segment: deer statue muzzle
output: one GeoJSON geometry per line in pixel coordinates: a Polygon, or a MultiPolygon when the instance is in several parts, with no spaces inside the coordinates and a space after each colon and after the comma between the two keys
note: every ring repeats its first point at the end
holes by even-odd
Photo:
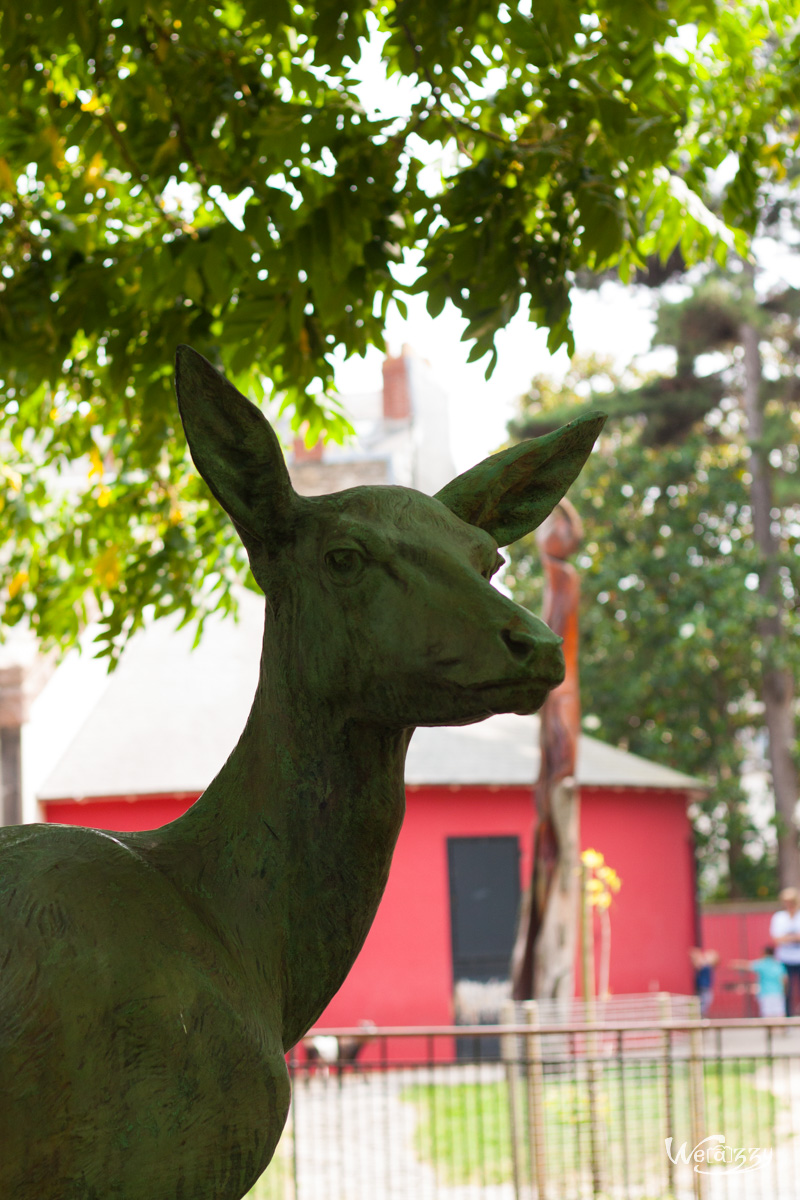
{"type": "Polygon", "coordinates": [[[364,942],[382,896],[404,812],[404,756],[415,725],[468,724],[498,712],[533,713],[564,673],[559,637],[490,584],[502,547],[538,526],[577,476],[605,419],[595,414],[490,457],[430,497],[403,487],[361,487],[312,499],[294,493],[277,437],[262,414],[196,351],[179,348],[176,381],[180,410],[193,460],[239,532],[267,602],[260,678],[250,716],[237,746],[204,794],[180,819],[158,830],[125,834],[42,824],[0,830],[0,1196],[5,1200],[240,1200],[268,1165],[286,1120],[290,1090],[284,1054],[304,1035],[339,988],[364,942]]]}

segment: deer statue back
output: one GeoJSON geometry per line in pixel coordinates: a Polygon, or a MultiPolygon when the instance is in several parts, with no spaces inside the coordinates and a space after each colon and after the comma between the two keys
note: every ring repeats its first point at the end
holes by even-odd
{"type": "Polygon", "coordinates": [[[564,673],[559,637],[488,582],[499,564],[498,549],[539,525],[576,477],[603,423],[597,414],[495,455],[454,480],[433,498],[403,487],[359,487],[320,498],[301,498],[293,491],[277,438],[263,415],[201,356],[185,346],[178,351],[176,391],[193,461],[239,532],[267,601],[261,672],[252,710],[238,744],[203,796],[178,821],[157,830],[128,834],[45,825],[0,830],[0,1196],[5,1200],[240,1200],[268,1165],[285,1122],[291,1095],[284,1055],[313,1024],[344,980],[367,935],[382,895],[404,812],[404,758],[415,725],[469,724],[497,712],[533,713],[564,673]]]}

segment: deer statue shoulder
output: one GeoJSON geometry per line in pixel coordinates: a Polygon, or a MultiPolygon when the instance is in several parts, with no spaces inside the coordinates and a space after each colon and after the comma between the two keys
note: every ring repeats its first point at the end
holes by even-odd
{"type": "Polygon", "coordinates": [[[287,1116],[290,1092],[284,1055],[310,1027],[345,979],[378,909],[404,813],[404,757],[414,726],[475,723],[496,712],[532,713],[564,675],[559,637],[491,585],[500,547],[536,528],[577,476],[604,421],[601,415],[584,416],[556,432],[498,453],[454,480],[433,498],[404,487],[360,487],[313,499],[294,493],[277,438],[264,416],[200,355],[182,346],[177,359],[177,393],[186,435],[197,468],[236,526],[267,602],[260,678],[251,712],[238,744],[203,796],[176,822],[152,832],[122,834],[40,824],[0,830],[0,1196],[5,1200],[240,1200],[270,1161],[287,1116]]]}

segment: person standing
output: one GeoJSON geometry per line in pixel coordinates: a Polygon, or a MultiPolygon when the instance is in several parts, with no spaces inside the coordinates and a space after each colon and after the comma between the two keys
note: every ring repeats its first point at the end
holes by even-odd
{"type": "Polygon", "coordinates": [[[787,1014],[791,1016],[800,1015],[800,895],[797,889],[789,887],[782,890],[779,896],[782,908],[773,915],[770,925],[770,936],[775,947],[775,958],[786,967],[788,979],[787,992],[787,1014]]]}
{"type": "Polygon", "coordinates": [[[695,979],[695,989],[700,1001],[700,1007],[701,1017],[706,1017],[713,1002],[714,996],[714,970],[719,962],[719,955],[717,951],[704,949],[700,947],[692,947],[689,951],[690,960],[694,969],[695,979]]]}
{"type": "Polygon", "coordinates": [[[786,1016],[786,1000],[785,996],[788,979],[787,967],[776,959],[774,946],[765,947],[762,958],[753,961],[741,960],[732,960],[730,966],[737,969],[751,971],[757,977],[757,997],[760,1016],[765,1018],[786,1016]]]}

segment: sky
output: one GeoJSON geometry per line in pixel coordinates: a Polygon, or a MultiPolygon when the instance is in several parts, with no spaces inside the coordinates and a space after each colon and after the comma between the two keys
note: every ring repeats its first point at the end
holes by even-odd
{"type": "MultiPolygon", "coordinates": [[[[551,356],[546,349],[546,331],[532,325],[522,310],[497,337],[498,363],[490,380],[484,380],[485,363],[466,363],[471,344],[460,341],[466,323],[451,304],[434,320],[426,314],[423,297],[410,297],[408,320],[390,310],[387,328],[387,344],[391,353],[399,353],[404,342],[429,363],[432,374],[449,398],[453,458],[459,473],[496,450],[506,437],[506,424],[515,413],[518,397],[526,391],[534,375],[544,373],[559,377],[565,373],[569,362],[565,349],[551,356]]],[[[634,356],[648,354],[653,320],[650,296],[641,289],[627,289],[609,282],[597,292],[574,294],[574,326],[577,353],[595,352],[612,357],[619,368],[626,367],[634,356]]],[[[364,358],[339,359],[335,372],[336,386],[341,394],[380,390],[382,353],[372,348],[364,358]]],[[[647,364],[656,356],[647,355],[647,364]]]]}

